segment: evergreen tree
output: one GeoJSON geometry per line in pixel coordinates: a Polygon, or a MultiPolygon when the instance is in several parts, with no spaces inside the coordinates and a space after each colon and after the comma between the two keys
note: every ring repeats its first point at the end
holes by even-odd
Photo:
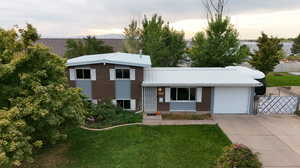
{"type": "Polygon", "coordinates": [[[66,58],[72,58],[80,56],[87,55],[96,54],[109,53],[113,52],[113,48],[111,46],[105,45],[103,41],[96,39],[96,37],[94,36],[88,36],[82,40],[77,40],[71,39],[67,40],[66,48],[67,48],[65,55],[66,58]]]}
{"type": "Polygon", "coordinates": [[[143,26],[141,36],[142,47],[143,53],[151,56],[152,66],[159,66],[168,67],[177,66],[182,59],[185,52],[186,44],[184,37],[184,33],[173,30],[175,29],[170,28],[168,23],[165,23],[161,16],[153,15],[151,19],[147,19],[146,15],[142,23],[143,26]]]}
{"type": "Polygon", "coordinates": [[[299,33],[298,37],[296,37],[293,41],[294,43],[292,47],[291,51],[293,55],[299,55],[300,53],[300,35],[299,33]]]}
{"type": "Polygon", "coordinates": [[[259,37],[257,41],[258,49],[252,56],[252,59],[248,62],[255,68],[263,72],[267,75],[268,73],[273,71],[275,66],[280,63],[280,61],[283,57],[282,45],[280,39],[273,37],[269,37],[264,33],[262,33],[261,37],[259,37]]]}

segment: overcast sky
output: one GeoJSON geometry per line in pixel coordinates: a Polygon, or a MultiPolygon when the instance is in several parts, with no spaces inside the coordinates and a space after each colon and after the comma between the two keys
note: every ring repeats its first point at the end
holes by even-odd
{"type": "MultiPolygon", "coordinates": [[[[26,23],[30,23],[37,27],[40,34],[44,37],[68,37],[91,34],[93,35],[122,33],[125,26],[133,19],[141,20],[145,14],[150,16],[155,13],[163,16],[165,20],[169,21],[174,28],[178,30],[184,30],[186,34],[186,38],[191,38],[195,32],[203,30],[206,26],[205,13],[201,0],[1,0],[0,7],[0,27],[5,28],[11,28],[16,24],[22,26],[26,23]]],[[[280,37],[293,37],[300,33],[300,0],[228,0],[225,14],[231,17],[231,21],[236,27],[240,33],[240,39],[252,39],[257,38],[261,31],[280,37]]]]}

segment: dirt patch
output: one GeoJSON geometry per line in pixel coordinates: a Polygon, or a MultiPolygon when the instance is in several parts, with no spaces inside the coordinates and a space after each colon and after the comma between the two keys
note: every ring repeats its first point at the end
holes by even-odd
{"type": "Polygon", "coordinates": [[[161,114],[163,120],[212,120],[212,118],[211,114],[181,114],[183,113],[176,114],[168,113],[166,114],[161,114]]]}
{"type": "Polygon", "coordinates": [[[70,160],[66,158],[65,154],[68,150],[70,145],[66,144],[60,144],[50,149],[48,149],[35,156],[34,161],[34,163],[28,164],[30,163],[26,163],[21,167],[24,168],[57,168],[62,166],[62,165],[70,163],[70,160]]]}

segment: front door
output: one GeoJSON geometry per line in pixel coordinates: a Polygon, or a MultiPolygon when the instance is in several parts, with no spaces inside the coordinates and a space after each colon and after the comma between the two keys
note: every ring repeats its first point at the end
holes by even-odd
{"type": "Polygon", "coordinates": [[[149,113],[153,113],[157,112],[157,92],[156,88],[144,88],[144,112],[149,113]]]}

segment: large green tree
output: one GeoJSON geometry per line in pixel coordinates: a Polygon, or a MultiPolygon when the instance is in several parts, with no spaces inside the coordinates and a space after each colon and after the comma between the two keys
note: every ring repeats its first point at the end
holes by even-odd
{"type": "Polygon", "coordinates": [[[125,38],[123,46],[124,52],[137,54],[138,53],[139,53],[142,48],[140,47],[142,46],[141,41],[141,30],[138,26],[138,24],[136,20],[132,20],[132,22],[127,26],[129,27],[124,28],[124,36],[125,38]]]}
{"type": "Polygon", "coordinates": [[[169,26],[169,24],[164,21],[161,16],[155,14],[150,18],[145,17],[142,23],[142,27],[139,28],[136,21],[132,21],[132,22],[124,31],[125,37],[125,41],[124,45],[125,47],[125,51],[131,53],[138,53],[141,49],[144,54],[151,56],[152,66],[159,66],[168,67],[177,66],[183,58],[184,52],[185,54],[186,43],[184,39],[184,33],[182,32],[176,31],[169,26]]]}
{"type": "Polygon", "coordinates": [[[300,34],[292,41],[294,42],[292,47],[291,51],[293,55],[299,55],[300,53],[300,34]]]}
{"type": "Polygon", "coordinates": [[[225,18],[219,17],[209,21],[208,27],[205,32],[200,32],[195,35],[192,40],[192,47],[190,50],[190,56],[192,60],[192,66],[201,67],[222,67],[234,65],[239,64],[246,58],[248,53],[245,47],[241,47],[238,37],[238,33],[230,23],[229,18],[225,18]]]}
{"type": "Polygon", "coordinates": [[[266,33],[262,33],[261,37],[259,37],[257,41],[258,49],[252,56],[252,59],[248,62],[255,68],[263,72],[267,75],[268,73],[273,71],[275,66],[280,63],[280,61],[283,57],[284,53],[282,49],[282,45],[280,39],[273,37],[269,37],[266,33]]]}
{"type": "Polygon", "coordinates": [[[65,69],[66,60],[50,52],[48,48],[39,44],[34,43],[39,37],[35,28],[28,24],[26,29],[13,30],[8,30],[0,29],[0,110],[0,167],[4,167],[19,166],[22,161],[32,161],[32,152],[36,147],[40,147],[44,144],[55,143],[59,140],[66,138],[66,130],[82,123],[86,112],[84,102],[78,89],[68,87],[65,69]]]}
{"type": "Polygon", "coordinates": [[[72,58],[80,56],[87,55],[96,54],[109,53],[113,52],[113,48],[111,46],[105,45],[103,41],[98,39],[97,40],[95,36],[87,36],[87,37],[80,40],[71,39],[67,40],[66,48],[67,48],[65,55],[66,58],[72,58]]]}
{"type": "Polygon", "coordinates": [[[223,13],[224,9],[226,3],[225,0],[207,0],[203,2],[207,12],[208,27],[205,31],[196,33],[192,40],[192,47],[189,51],[189,54],[192,60],[192,66],[201,67],[222,67],[239,64],[249,55],[248,51],[245,46],[241,46],[238,37],[238,32],[230,22],[230,19],[227,17],[223,17],[223,13]]]}
{"type": "Polygon", "coordinates": [[[154,14],[150,19],[145,16],[145,17],[142,23],[143,27],[141,37],[143,53],[151,56],[152,66],[158,66],[167,67],[178,66],[183,57],[184,52],[185,54],[186,43],[184,39],[184,32],[179,32],[171,28],[168,23],[165,23],[161,16],[154,14]]]}

